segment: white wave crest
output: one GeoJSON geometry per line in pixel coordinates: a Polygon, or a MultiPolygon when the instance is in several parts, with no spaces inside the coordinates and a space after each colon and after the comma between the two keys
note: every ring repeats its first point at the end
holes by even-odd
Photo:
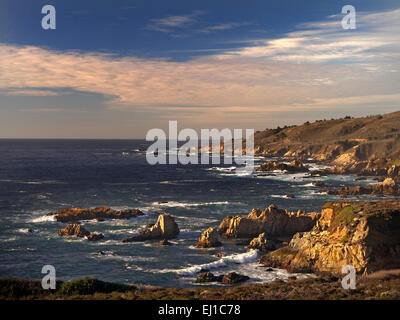
{"type": "Polygon", "coordinates": [[[41,216],[36,218],[31,219],[29,222],[36,223],[51,222],[56,221],[55,215],[50,215],[52,216],[43,215],[45,216],[41,216]]]}
{"type": "Polygon", "coordinates": [[[166,272],[171,272],[171,271],[175,272],[179,275],[184,276],[190,276],[195,274],[199,272],[203,269],[215,269],[219,268],[224,267],[231,263],[240,264],[250,263],[256,261],[258,258],[258,250],[251,250],[244,253],[239,254],[235,254],[223,257],[216,261],[209,263],[198,265],[191,266],[186,268],[175,270],[163,271],[166,272]]]}
{"type": "Polygon", "coordinates": [[[201,206],[220,205],[227,205],[231,203],[228,201],[205,202],[195,203],[183,202],[169,201],[167,202],[153,202],[152,204],[153,206],[166,207],[196,207],[201,206]]]}

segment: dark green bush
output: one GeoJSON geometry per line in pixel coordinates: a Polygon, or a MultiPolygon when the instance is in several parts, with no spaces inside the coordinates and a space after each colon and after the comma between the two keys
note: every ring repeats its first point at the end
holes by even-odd
{"type": "Polygon", "coordinates": [[[2,278],[0,281],[0,297],[11,299],[15,299],[30,295],[34,295],[43,291],[41,285],[40,281],[31,281],[23,279],[13,278],[2,278]]]}
{"type": "Polygon", "coordinates": [[[133,287],[125,285],[114,283],[105,282],[94,278],[85,277],[85,278],[75,280],[63,283],[59,288],[57,292],[61,295],[85,295],[97,293],[109,293],[115,291],[123,292],[133,288],[133,287]]]}

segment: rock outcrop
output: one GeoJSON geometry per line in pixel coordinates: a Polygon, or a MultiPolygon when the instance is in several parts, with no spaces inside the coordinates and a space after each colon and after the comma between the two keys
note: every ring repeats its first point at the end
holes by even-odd
{"type": "Polygon", "coordinates": [[[59,236],[71,236],[82,237],[89,236],[90,234],[90,232],[88,231],[83,227],[79,224],[75,223],[73,224],[69,224],[64,228],[60,229],[58,233],[59,236]]]}
{"type": "Polygon", "coordinates": [[[66,227],[59,230],[58,233],[59,236],[68,236],[85,237],[90,241],[98,241],[103,239],[104,235],[100,233],[91,233],[87,230],[79,223],[71,223],[66,226],[66,227]]]}
{"type": "Polygon", "coordinates": [[[160,243],[161,246],[170,246],[173,244],[166,239],[163,239],[160,243]]]}
{"type": "Polygon", "coordinates": [[[104,235],[101,233],[92,233],[88,235],[87,238],[90,241],[98,241],[104,239],[104,235]]]}
{"type": "Polygon", "coordinates": [[[222,276],[216,276],[212,273],[209,271],[204,271],[200,273],[196,280],[197,283],[217,282],[219,282],[222,280],[222,276]]]}
{"type": "Polygon", "coordinates": [[[326,185],[324,182],[317,180],[319,181],[313,181],[312,184],[314,186],[322,188],[327,186],[326,185]]]}
{"type": "Polygon", "coordinates": [[[167,214],[160,214],[158,218],[156,223],[150,227],[149,227],[142,231],[137,235],[133,237],[129,238],[123,240],[123,242],[129,242],[151,240],[158,240],[171,239],[176,237],[179,233],[179,228],[175,221],[173,217],[167,214]]]}
{"type": "Polygon", "coordinates": [[[286,164],[282,162],[276,161],[267,161],[262,164],[261,165],[256,171],[265,172],[281,171],[285,171],[288,173],[292,173],[307,172],[309,171],[308,167],[304,166],[302,162],[296,159],[297,160],[293,160],[290,164],[286,164]]]}
{"type": "Polygon", "coordinates": [[[330,190],[326,193],[333,195],[339,195],[343,197],[352,196],[363,195],[386,196],[400,196],[400,188],[392,178],[387,178],[383,181],[373,185],[363,186],[358,186],[350,187],[346,186],[336,190],[330,190]]]}
{"type": "Polygon", "coordinates": [[[199,248],[208,248],[221,246],[221,242],[219,240],[219,234],[216,228],[212,227],[210,227],[202,233],[203,234],[199,237],[198,241],[195,246],[199,248]]]}
{"type": "Polygon", "coordinates": [[[292,272],[325,272],[333,274],[340,274],[343,266],[348,265],[354,266],[358,273],[365,274],[383,269],[389,269],[400,268],[400,201],[391,201],[363,202],[331,202],[323,206],[321,216],[310,232],[297,233],[292,239],[288,245],[263,256],[259,262],[268,267],[284,268],[292,272]]]}
{"type": "Polygon", "coordinates": [[[88,208],[84,209],[80,208],[73,208],[61,209],[53,213],[48,213],[49,216],[55,216],[56,221],[63,222],[76,222],[82,220],[92,220],[97,219],[98,221],[102,221],[105,219],[128,219],[139,216],[144,215],[144,213],[137,209],[128,209],[120,211],[121,210],[114,210],[108,207],[99,207],[97,208],[88,208]]]}
{"type": "Polygon", "coordinates": [[[250,279],[248,276],[241,275],[234,272],[232,272],[227,275],[224,275],[221,280],[222,283],[227,284],[233,284],[240,283],[246,281],[250,279]]]}
{"type": "Polygon", "coordinates": [[[228,273],[230,274],[224,275],[216,276],[208,270],[204,270],[206,271],[201,272],[197,278],[196,281],[197,283],[214,282],[220,282],[226,284],[235,284],[240,283],[246,281],[250,279],[248,276],[241,275],[234,272],[228,273]]]}
{"type": "Polygon", "coordinates": [[[252,240],[248,246],[249,249],[258,249],[258,250],[267,252],[276,249],[276,246],[274,242],[270,240],[268,240],[264,232],[257,237],[252,240]]]}
{"type": "Polygon", "coordinates": [[[218,228],[218,232],[222,235],[228,238],[252,238],[264,233],[269,236],[275,237],[290,236],[298,232],[309,231],[314,225],[320,213],[312,213],[308,214],[304,212],[298,211],[297,213],[279,209],[275,205],[271,205],[262,211],[259,209],[253,209],[248,216],[237,216],[233,217],[229,216],[223,219],[218,228]]]}

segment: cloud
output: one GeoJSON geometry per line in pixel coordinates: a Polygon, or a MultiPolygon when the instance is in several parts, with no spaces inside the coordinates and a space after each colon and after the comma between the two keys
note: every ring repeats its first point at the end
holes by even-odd
{"type": "MultiPolygon", "coordinates": [[[[142,59],[134,57],[117,57],[105,54],[68,51],[57,51],[31,46],[0,45],[0,90],[10,95],[51,94],[63,88],[83,92],[97,93],[107,97],[104,101],[107,110],[114,111],[120,110],[151,113],[157,119],[164,117],[184,118],[194,122],[205,122],[218,119],[225,122],[231,119],[246,120],[245,114],[258,117],[260,121],[268,117],[269,112],[290,112],[297,110],[348,108],[359,109],[373,103],[381,109],[400,106],[398,87],[400,80],[400,62],[396,31],[399,25],[393,17],[398,17],[400,10],[378,14],[368,14],[360,18],[359,29],[349,34],[335,29],[332,21],[309,24],[283,38],[257,41],[239,50],[178,62],[159,59],[142,59]],[[393,23],[390,27],[383,24],[384,18],[393,23]]],[[[159,25],[174,27],[185,25],[189,20],[175,18],[163,20],[159,25]]]]}
{"type": "MultiPolygon", "coordinates": [[[[37,89],[33,90],[17,90],[11,89],[6,91],[3,93],[9,96],[35,96],[39,97],[52,96],[57,96],[60,94],[59,93],[54,91],[48,90],[37,89]]],[[[0,93],[2,93],[1,90],[0,93]]]]}
{"type": "Polygon", "coordinates": [[[71,110],[67,108],[31,108],[29,109],[25,108],[21,108],[23,109],[18,109],[19,112],[38,113],[56,113],[75,112],[84,112],[86,111],[78,110],[71,110]]]}
{"type": "Polygon", "coordinates": [[[149,24],[145,26],[145,29],[153,31],[165,32],[168,33],[176,31],[176,29],[181,29],[189,26],[197,22],[196,17],[204,13],[200,11],[196,11],[186,15],[178,15],[168,16],[163,18],[157,19],[151,19],[149,24]]]}
{"type": "Polygon", "coordinates": [[[204,21],[201,21],[198,17],[206,13],[203,11],[194,11],[193,13],[184,15],[177,15],[167,16],[163,18],[157,19],[151,19],[149,24],[144,27],[144,29],[152,31],[156,31],[165,33],[169,33],[175,37],[186,37],[188,33],[206,33],[206,34],[229,30],[243,26],[254,24],[247,22],[237,22],[221,23],[213,25],[207,25],[208,23],[204,21]]]}
{"type": "Polygon", "coordinates": [[[229,30],[243,26],[249,25],[252,23],[245,22],[241,22],[239,23],[222,23],[215,25],[209,26],[198,30],[198,32],[203,33],[211,33],[220,31],[224,31],[229,30]]]}
{"type": "Polygon", "coordinates": [[[400,58],[400,9],[376,13],[357,13],[357,30],[343,30],[341,24],[342,15],[329,16],[327,21],[305,23],[298,26],[299,30],[289,33],[285,37],[277,39],[253,40],[250,45],[223,54],[257,58],[267,58],[275,60],[319,63],[339,61],[349,63],[369,62],[373,60],[392,60],[400,58]]]}

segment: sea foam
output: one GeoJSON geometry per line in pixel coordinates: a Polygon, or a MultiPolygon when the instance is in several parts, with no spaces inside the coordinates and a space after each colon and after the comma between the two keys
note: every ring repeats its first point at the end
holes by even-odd
{"type": "Polygon", "coordinates": [[[235,254],[223,257],[216,261],[204,264],[196,265],[176,270],[169,270],[168,272],[172,271],[182,276],[191,276],[199,272],[203,269],[216,269],[228,266],[228,265],[233,263],[238,264],[243,264],[247,263],[254,262],[258,259],[258,250],[251,250],[244,253],[239,254],[235,254]]]}

